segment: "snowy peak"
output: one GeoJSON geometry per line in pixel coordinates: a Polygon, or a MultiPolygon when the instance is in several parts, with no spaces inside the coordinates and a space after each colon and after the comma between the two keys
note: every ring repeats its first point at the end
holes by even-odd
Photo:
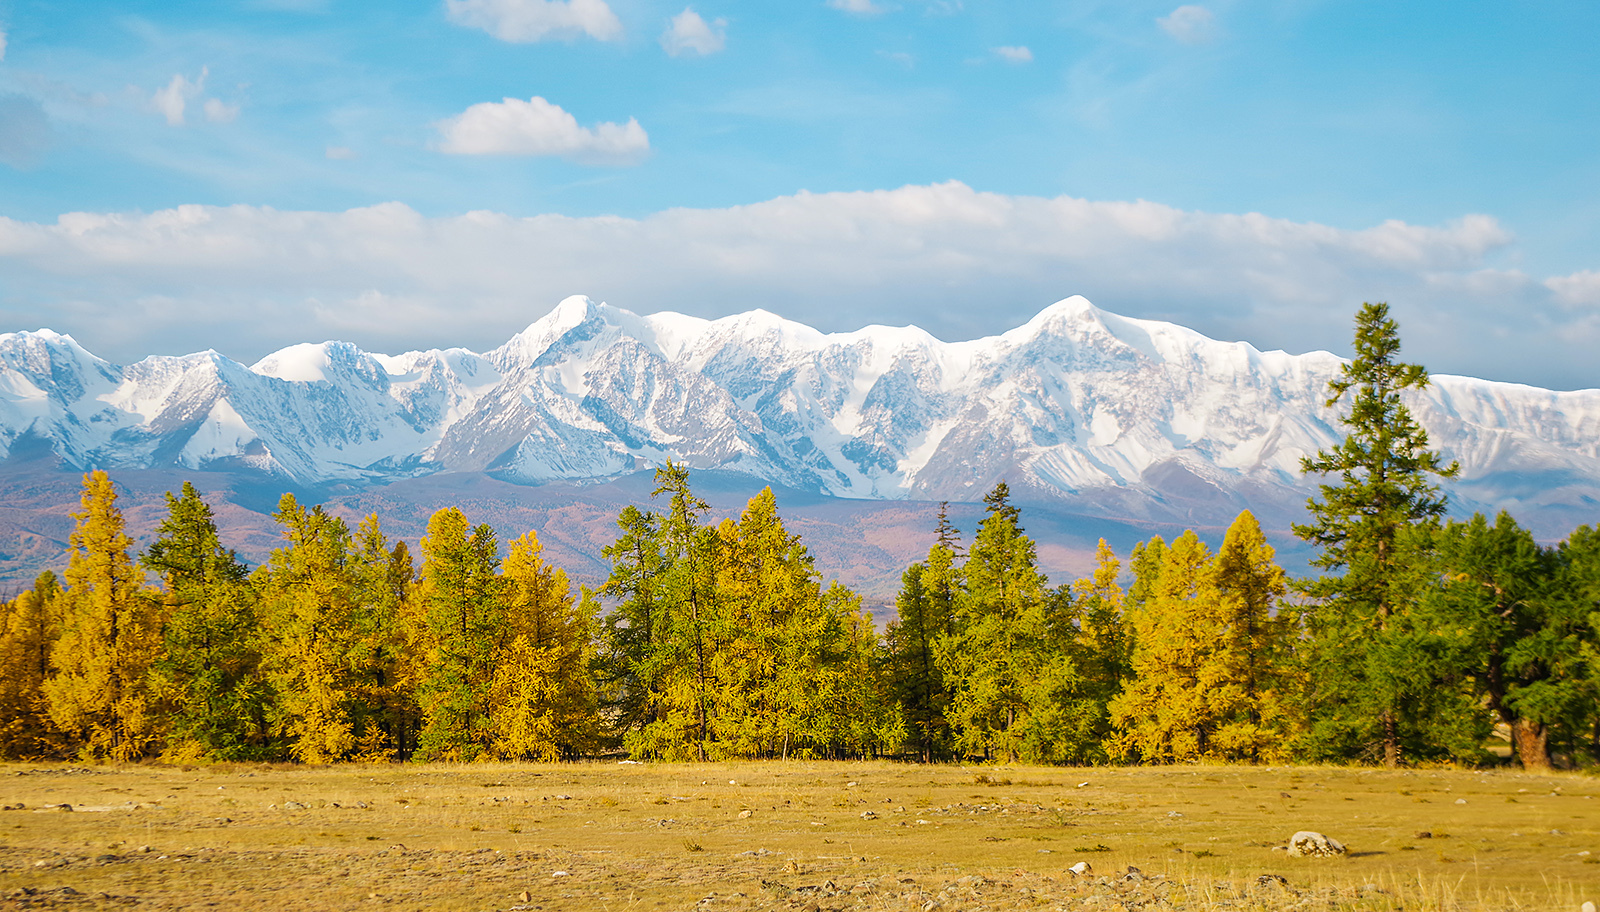
{"type": "MultiPolygon", "coordinates": [[[[644,316],[574,295],[488,354],[453,348],[384,356],[339,341],[290,346],[246,367],[213,352],[114,366],[50,330],[0,335],[0,451],[26,433],[41,437],[72,467],[248,468],[311,483],[340,480],[374,483],[440,471],[485,471],[520,482],[604,477],[645,469],[668,459],[744,473],[786,486],[854,498],[976,499],[1000,477],[1037,495],[1104,504],[1122,516],[1197,514],[1271,502],[1298,509],[1314,485],[1298,473],[1299,458],[1339,440],[1337,416],[1322,404],[1342,362],[1325,352],[1296,355],[1214,340],[1172,323],[1121,317],[1076,296],[1050,305],[1022,326],[995,336],[947,343],[912,325],[829,333],[759,310],[708,321],[671,312],[644,316]]],[[[1600,495],[1600,390],[1562,393],[1441,375],[1412,404],[1436,445],[1465,468],[1453,491],[1463,503],[1491,508],[1523,504],[1580,509],[1600,495]]]]}

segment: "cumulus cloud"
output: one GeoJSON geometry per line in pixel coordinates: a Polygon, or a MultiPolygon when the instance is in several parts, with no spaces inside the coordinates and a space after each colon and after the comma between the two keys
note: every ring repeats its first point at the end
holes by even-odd
{"type": "Polygon", "coordinates": [[[1159,26],[1169,35],[1181,43],[1192,45],[1204,44],[1214,40],[1216,33],[1215,16],[1208,8],[1198,5],[1184,5],[1175,9],[1168,15],[1157,19],[1159,26]]]}
{"type": "Polygon", "coordinates": [[[719,18],[709,23],[691,8],[686,7],[683,12],[673,17],[660,40],[662,46],[670,56],[677,57],[689,54],[704,56],[721,51],[725,46],[725,32],[727,20],[719,18]]]}
{"type": "Polygon", "coordinates": [[[628,165],[642,160],[649,151],[648,135],[633,117],[625,124],[606,122],[590,127],[580,126],[573,115],[542,97],[535,96],[526,101],[509,97],[498,103],[487,102],[473,105],[461,114],[437,123],[441,135],[440,150],[450,154],[475,155],[558,156],[587,164],[628,165]]]}
{"type": "Polygon", "coordinates": [[[236,119],[240,111],[239,105],[225,103],[215,98],[209,98],[204,101],[203,110],[208,121],[216,123],[231,123],[236,119]]]}
{"type": "Polygon", "coordinates": [[[873,15],[880,14],[886,11],[885,7],[876,4],[869,0],[827,0],[828,7],[854,14],[863,15],[873,15]]]}
{"type": "Polygon", "coordinates": [[[502,41],[524,43],[555,39],[569,40],[584,35],[604,42],[620,39],[623,31],[620,21],[604,0],[446,0],[447,13],[452,21],[463,26],[482,29],[502,41]]]}
{"type": "Polygon", "coordinates": [[[1490,268],[1486,261],[1516,242],[1494,219],[1478,215],[1431,227],[1391,221],[1356,231],[1260,215],[1185,211],[1155,203],[984,194],[954,182],[871,192],[800,194],[724,209],[672,209],[641,218],[507,215],[491,212],[428,218],[398,202],[340,212],[298,212],[246,206],[189,206],[147,214],[71,214],[52,224],[0,219],[0,274],[7,275],[0,326],[55,327],[114,361],[214,347],[247,362],[289,343],[340,337],[377,352],[456,345],[483,350],[498,344],[574,292],[642,313],[671,309],[711,318],[759,307],[829,330],[914,322],[946,339],[973,338],[1019,325],[1052,301],[1080,292],[1113,313],[1180,322],[1216,338],[1247,340],[1258,347],[1348,352],[1352,315],[1363,300],[1388,300],[1401,322],[1407,355],[1434,370],[1563,387],[1600,385],[1591,355],[1600,338],[1593,307],[1573,309],[1600,291],[1595,272],[1548,280],[1490,268]]]}
{"type": "Polygon", "coordinates": [[[1555,294],[1557,300],[1567,307],[1600,310],[1600,271],[1586,270],[1572,274],[1548,279],[1543,283],[1555,294]]]}
{"type": "Polygon", "coordinates": [[[1034,59],[1031,50],[1025,46],[999,46],[992,49],[994,53],[1006,61],[1015,64],[1029,63],[1034,59]]]}
{"type": "Polygon", "coordinates": [[[198,97],[203,89],[204,83],[208,75],[208,69],[203,68],[197,79],[192,82],[180,74],[175,74],[172,79],[165,87],[156,90],[151,94],[150,102],[153,109],[164,116],[170,126],[182,126],[185,122],[186,110],[188,103],[198,97]]]}

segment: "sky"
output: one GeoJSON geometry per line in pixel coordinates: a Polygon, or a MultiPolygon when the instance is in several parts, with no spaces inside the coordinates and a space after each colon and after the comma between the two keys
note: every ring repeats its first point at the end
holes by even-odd
{"type": "Polygon", "coordinates": [[[416,0],[0,1],[0,332],[52,327],[113,362],[213,348],[247,364],[289,343],[343,339],[373,351],[496,346],[574,293],[641,313],[673,310],[713,318],[760,307],[829,331],[914,323],[947,340],[999,333],[1073,293],[1121,315],[1168,320],[1265,349],[1350,351],[1351,318],[1363,300],[1390,301],[1408,356],[1436,371],[1565,389],[1600,387],[1600,3],[1282,0],[981,2],[966,0],[416,0]]]}

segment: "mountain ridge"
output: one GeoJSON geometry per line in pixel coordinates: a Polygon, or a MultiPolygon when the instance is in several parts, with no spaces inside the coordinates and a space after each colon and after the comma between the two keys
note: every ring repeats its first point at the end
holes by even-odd
{"type": "MultiPolygon", "coordinates": [[[[246,366],[213,351],[115,365],[54,330],[0,334],[0,458],[19,445],[46,447],[65,468],[251,472],[297,485],[381,485],[443,473],[483,473],[524,486],[618,478],[674,458],[698,469],[737,472],[787,488],[849,499],[972,502],[1002,477],[1034,500],[1061,501],[1077,513],[1138,521],[1219,524],[1225,513],[1249,506],[1281,529],[1296,518],[1317,481],[1299,475],[1299,458],[1338,442],[1338,413],[1323,404],[1343,361],[1329,352],[1260,351],[1248,343],[1215,341],[1181,325],[1118,316],[1076,296],[1052,304],[1022,325],[995,336],[947,343],[916,327],[873,326],[832,334],[759,310],[708,320],[671,313],[642,315],[574,295],[488,353],[445,347],[387,356],[337,341],[291,345],[246,366]]],[[[1463,464],[1463,476],[1446,486],[1461,510],[1509,508],[1547,537],[1562,535],[1600,504],[1600,390],[1557,391],[1451,375],[1437,375],[1410,403],[1438,449],[1463,464]]]]}

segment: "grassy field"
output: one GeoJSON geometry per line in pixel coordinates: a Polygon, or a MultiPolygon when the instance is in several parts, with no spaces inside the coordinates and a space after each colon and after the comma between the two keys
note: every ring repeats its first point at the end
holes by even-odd
{"type": "Polygon", "coordinates": [[[1571,909],[1600,896],[1600,780],[1582,776],[1436,770],[1394,772],[1337,768],[971,768],[868,763],[611,764],[574,765],[97,767],[0,765],[0,908],[245,908],[250,912],[290,909],[815,909],[1571,909]],[[1345,858],[1293,859],[1279,849],[1299,829],[1320,830],[1350,847],[1345,858]],[[1067,869],[1083,860],[1093,871],[1080,877],[1067,869]]]}

